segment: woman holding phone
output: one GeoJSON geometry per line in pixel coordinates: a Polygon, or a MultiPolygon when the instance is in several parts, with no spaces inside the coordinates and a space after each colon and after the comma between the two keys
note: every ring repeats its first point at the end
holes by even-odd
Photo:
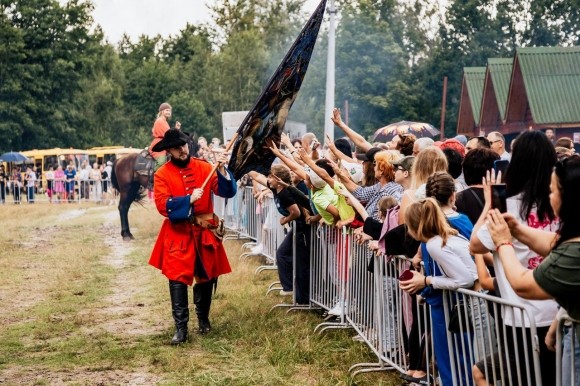
{"type": "MultiPolygon", "coordinates": [[[[556,154],[553,146],[543,132],[537,131],[526,131],[518,136],[512,148],[512,157],[505,175],[507,210],[517,222],[538,229],[556,232],[559,223],[550,204],[550,183],[552,171],[556,162],[556,154]]],[[[502,299],[523,305],[534,319],[540,344],[540,369],[544,385],[553,384],[555,377],[554,366],[555,356],[543,342],[557,311],[557,304],[552,300],[530,300],[519,297],[510,286],[497,252],[497,247],[485,222],[486,216],[491,207],[491,203],[487,201],[481,216],[474,228],[470,243],[470,251],[481,254],[492,252],[497,285],[502,299]]],[[[529,328],[529,322],[521,318],[520,314],[505,312],[503,316],[503,323],[511,328],[506,328],[503,338],[504,342],[513,342],[516,336],[521,336],[524,332],[528,337],[530,332],[518,330],[529,328]]],[[[500,354],[496,354],[494,362],[489,358],[476,364],[473,370],[474,378],[477,384],[495,383],[495,379],[485,379],[485,373],[500,375],[500,354]],[[491,364],[495,364],[495,370],[491,364]]],[[[521,266],[526,269],[534,269],[542,262],[543,257],[518,240],[514,240],[513,247],[521,266]]],[[[516,358],[514,349],[511,349],[507,358],[508,364],[503,363],[504,368],[514,369],[516,358]]],[[[525,353],[521,348],[518,352],[521,364],[525,353]]],[[[530,350],[528,357],[532,355],[530,350]]],[[[496,182],[493,178],[492,184],[496,182]]]]}
{"type": "MultiPolygon", "coordinates": [[[[580,273],[580,224],[577,220],[580,216],[580,203],[577,198],[580,193],[580,156],[574,155],[557,163],[552,176],[550,202],[555,213],[561,219],[559,233],[540,231],[521,224],[510,214],[503,216],[496,211],[489,211],[487,219],[493,242],[503,247],[498,248],[498,254],[507,276],[509,283],[518,295],[527,299],[557,299],[559,305],[564,308],[573,319],[580,320],[580,284],[577,279],[580,273]],[[517,239],[547,258],[534,270],[528,270],[520,265],[512,244],[512,235],[517,239]]],[[[577,385],[580,378],[580,345],[573,329],[568,326],[564,329],[564,345],[562,373],[562,385],[577,385]],[[572,347],[575,347],[574,357],[576,380],[571,380],[571,369],[572,347]]],[[[546,346],[555,352],[557,319],[545,339],[546,346]]]]}

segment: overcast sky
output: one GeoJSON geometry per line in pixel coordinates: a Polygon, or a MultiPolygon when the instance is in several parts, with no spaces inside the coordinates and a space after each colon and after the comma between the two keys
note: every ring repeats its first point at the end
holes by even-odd
{"type": "MultiPolygon", "coordinates": [[[[206,4],[212,4],[216,0],[93,0],[95,7],[93,16],[96,23],[101,25],[110,43],[115,44],[119,41],[123,33],[127,33],[134,42],[142,34],[152,36],[159,34],[165,37],[171,34],[176,34],[185,27],[186,23],[195,24],[211,20],[206,4]]],[[[320,0],[305,0],[305,9],[312,12],[320,0]]]]}

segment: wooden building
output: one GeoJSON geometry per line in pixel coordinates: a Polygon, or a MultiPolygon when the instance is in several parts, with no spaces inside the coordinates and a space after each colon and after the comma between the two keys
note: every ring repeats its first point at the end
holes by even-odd
{"type": "Polygon", "coordinates": [[[470,136],[483,135],[492,131],[500,131],[509,140],[524,130],[538,130],[553,129],[558,137],[567,136],[580,144],[580,47],[529,47],[517,49],[513,59],[490,58],[486,67],[465,68],[464,73],[457,129],[457,133],[470,136]]]}

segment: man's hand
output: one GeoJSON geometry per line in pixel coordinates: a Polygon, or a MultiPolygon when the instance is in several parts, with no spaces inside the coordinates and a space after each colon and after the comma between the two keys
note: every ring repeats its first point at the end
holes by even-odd
{"type": "Polygon", "coordinates": [[[190,203],[193,204],[193,203],[201,198],[204,192],[204,190],[200,188],[195,188],[190,198],[190,203]]]}
{"type": "Polygon", "coordinates": [[[175,126],[176,129],[180,129],[181,127],[181,123],[178,121],[176,121],[175,126]]]}
{"type": "Polygon", "coordinates": [[[224,152],[214,152],[215,161],[217,162],[218,168],[219,171],[222,175],[227,177],[227,173],[225,169],[225,165],[228,161],[229,154],[224,152]]]}
{"type": "Polygon", "coordinates": [[[229,154],[224,152],[214,152],[215,159],[217,163],[221,164],[225,164],[228,162],[229,154]]]}

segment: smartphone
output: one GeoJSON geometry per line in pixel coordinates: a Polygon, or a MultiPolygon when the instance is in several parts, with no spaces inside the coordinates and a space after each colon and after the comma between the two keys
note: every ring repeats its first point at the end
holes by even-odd
{"type": "Polygon", "coordinates": [[[506,186],[505,184],[495,184],[491,186],[492,194],[492,208],[497,209],[502,213],[507,212],[507,205],[506,201],[507,197],[506,186]]]}
{"type": "Polygon", "coordinates": [[[499,171],[501,171],[501,182],[504,182],[504,179],[509,162],[508,160],[503,160],[499,159],[501,160],[495,160],[494,163],[494,169],[496,174],[496,176],[499,171]]]}
{"type": "Polygon", "coordinates": [[[403,271],[399,277],[398,279],[401,281],[405,281],[409,280],[413,278],[413,272],[408,269],[404,271],[403,271]]]}

